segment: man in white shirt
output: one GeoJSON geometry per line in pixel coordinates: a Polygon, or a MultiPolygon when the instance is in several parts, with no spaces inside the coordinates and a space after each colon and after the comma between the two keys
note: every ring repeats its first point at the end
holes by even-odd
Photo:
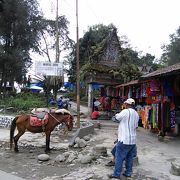
{"type": "Polygon", "coordinates": [[[113,174],[109,175],[109,178],[115,178],[120,179],[120,178],[122,171],[122,166],[124,159],[126,162],[126,169],[123,175],[127,177],[131,177],[132,173],[133,159],[134,155],[136,152],[136,130],[138,126],[139,117],[138,113],[134,110],[133,105],[134,107],[135,103],[134,99],[130,98],[124,102],[124,104],[126,109],[123,110],[119,113],[115,115],[116,120],[120,121],[119,122],[118,133],[118,141],[115,147],[116,148],[115,153],[115,166],[113,174]]]}

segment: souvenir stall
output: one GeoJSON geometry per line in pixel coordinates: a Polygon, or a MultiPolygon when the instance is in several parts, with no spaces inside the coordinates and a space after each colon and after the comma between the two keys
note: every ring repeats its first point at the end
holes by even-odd
{"type": "Polygon", "coordinates": [[[149,80],[151,81],[141,82],[139,101],[136,102],[140,102],[142,103],[137,104],[136,108],[140,116],[140,118],[142,125],[145,129],[150,129],[151,131],[158,132],[159,128],[160,130],[161,122],[160,114],[161,107],[160,102],[161,104],[161,92],[160,81],[158,80],[149,80]]]}
{"type": "Polygon", "coordinates": [[[121,102],[122,104],[120,97],[119,98],[117,91],[115,90],[117,89],[112,86],[108,86],[101,88],[100,101],[102,108],[102,109],[108,116],[110,119],[115,114],[121,110],[121,102]]]}
{"type": "Polygon", "coordinates": [[[142,120],[143,127],[146,128],[150,129],[155,132],[158,132],[163,135],[169,135],[178,134],[179,132],[179,126],[180,122],[179,120],[180,100],[180,63],[158,70],[146,75],[142,76],[139,81],[141,82],[141,87],[142,85],[141,92],[141,96],[145,96],[146,105],[141,108],[138,109],[139,112],[142,120]],[[147,80],[144,83],[143,80],[147,80]]]}
{"type": "Polygon", "coordinates": [[[178,64],[164,68],[142,76],[139,80],[132,81],[128,83],[116,86],[117,91],[119,96],[121,97],[122,101],[130,97],[135,99],[136,103],[136,109],[139,113],[140,117],[139,125],[153,132],[159,133],[165,135],[178,134],[180,131],[180,62],[178,64]]]}

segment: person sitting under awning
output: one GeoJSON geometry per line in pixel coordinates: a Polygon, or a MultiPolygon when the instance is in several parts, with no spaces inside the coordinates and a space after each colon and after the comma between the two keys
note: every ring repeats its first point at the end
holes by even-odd
{"type": "Polygon", "coordinates": [[[99,118],[98,117],[100,116],[99,110],[98,112],[98,107],[95,106],[94,110],[91,114],[91,119],[95,120],[99,118]]]}

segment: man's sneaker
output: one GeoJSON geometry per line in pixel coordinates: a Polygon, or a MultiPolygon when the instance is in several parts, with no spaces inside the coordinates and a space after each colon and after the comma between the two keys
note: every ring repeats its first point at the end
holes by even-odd
{"type": "Polygon", "coordinates": [[[111,161],[110,161],[105,165],[108,166],[114,166],[115,164],[115,162],[111,161]]]}
{"type": "Polygon", "coordinates": [[[108,179],[122,179],[119,177],[117,177],[112,174],[111,174],[107,176],[110,178],[108,179]]]}
{"type": "Polygon", "coordinates": [[[128,179],[131,179],[131,176],[125,174],[125,173],[121,174],[128,179]]]}

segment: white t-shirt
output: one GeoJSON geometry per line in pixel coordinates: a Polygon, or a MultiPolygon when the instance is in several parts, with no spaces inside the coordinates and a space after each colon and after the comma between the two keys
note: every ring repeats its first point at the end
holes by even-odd
{"type": "Polygon", "coordinates": [[[138,126],[139,116],[137,112],[133,109],[132,108],[128,108],[123,110],[119,113],[115,115],[115,118],[119,121],[118,134],[118,141],[123,142],[123,144],[132,145],[132,144],[136,144],[136,130],[138,126]]]}

